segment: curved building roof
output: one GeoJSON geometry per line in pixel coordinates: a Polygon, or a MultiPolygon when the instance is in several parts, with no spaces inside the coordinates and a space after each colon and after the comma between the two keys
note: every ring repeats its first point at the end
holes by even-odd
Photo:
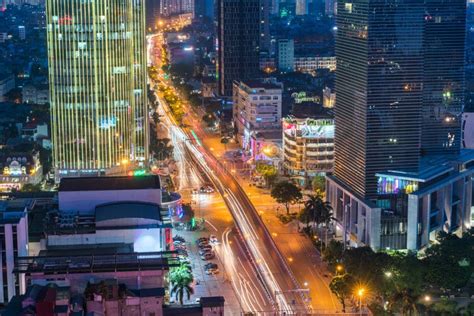
{"type": "Polygon", "coordinates": [[[134,202],[117,202],[109,203],[98,205],[95,209],[96,222],[119,219],[149,219],[158,221],[162,221],[159,205],[153,203],[139,202],[134,202]]]}
{"type": "Polygon", "coordinates": [[[148,176],[131,177],[127,176],[111,177],[84,177],[62,178],[60,183],[59,190],[60,192],[69,191],[91,191],[122,190],[132,190],[155,189],[161,189],[159,176],[153,175],[146,175],[148,176]]]}

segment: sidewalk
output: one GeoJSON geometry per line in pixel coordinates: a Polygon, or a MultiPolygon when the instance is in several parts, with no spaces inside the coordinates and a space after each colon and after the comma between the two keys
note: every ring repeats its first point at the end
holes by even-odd
{"type": "Polygon", "coordinates": [[[208,231],[195,232],[183,231],[176,231],[174,235],[179,235],[185,238],[193,274],[195,280],[194,291],[195,291],[190,300],[185,297],[184,303],[189,304],[196,303],[196,299],[202,297],[217,296],[221,296],[225,297],[225,315],[241,315],[241,308],[238,299],[230,282],[225,279],[225,274],[222,270],[218,275],[207,275],[205,272],[204,265],[209,262],[217,263],[221,271],[222,269],[222,264],[218,258],[208,261],[202,261],[198,253],[199,249],[196,244],[196,240],[200,237],[206,237],[210,235],[208,231]]]}

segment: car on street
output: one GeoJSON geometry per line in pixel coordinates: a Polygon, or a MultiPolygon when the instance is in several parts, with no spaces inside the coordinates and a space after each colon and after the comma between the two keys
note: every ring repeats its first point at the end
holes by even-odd
{"type": "Polygon", "coordinates": [[[204,185],[206,186],[202,186],[199,191],[201,192],[199,193],[208,193],[206,194],[214,193],[214,191],[215,191],[213,187],[209,185],[204,185]]]}

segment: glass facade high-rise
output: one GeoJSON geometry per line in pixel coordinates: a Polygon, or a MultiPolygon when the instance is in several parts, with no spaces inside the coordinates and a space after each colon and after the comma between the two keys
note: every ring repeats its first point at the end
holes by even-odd
{"type": "Polygon", "coordinates": [[[463,110],[465,95],[465,48],[466,0],[425,0],[426,6],[425,11],[424,44],[425,53],[424,57],[423,108],[423,125],[421,146],[423,155],[437,155],[456,154],[460,151],[461,137],[461,114],[463,110]]]}
{"type": "Polygon", "coordinates": [[[218,0],[217,10],[218,30],[218,85],[219,93],[224,96],[232,96],[233,81],[254,78],[258,75],[259,69],[259,55],[261,36],[261,26],[262,14],[266,11],[261,8],[262,0],[218,0]]]}
{"type": "Polygon", "coordinates": [[[420,160],[421,115],[423,76],[423,34],[424,12],[423,0],[343,0],[338,2],[336,53],[337,59],[336,92],[335,177],[363,197],[373,197],[377,192],[376,172],[393,169],[408,171],[416,171],[420,160]]]}
{"type": "Polygon", "coordinates": [[[145,25],[145,11],[144,0],[118,0],[96,1],[62,0],[47,0],[47,30],[53,153],[54,166],[60,175],[88,173],[106,170],[128,162],[146,163],[148,155],[148,132],[145,25]]]}
{"type": "Polygon", "coordinates": [[[393,170],[404,172],[417,172],[422,168],[421,161],[425,156],[458,154],[460,150],[461,115],[464,103],[464,89],[465,85],[464,60],[466,5],[464,0],[341,0],[338,4],[336,51],[337,61],[336,87],[337,93],[336,108],[335,177],[362,197],[371,199],[377,195],[377,172],[393,170]]]}

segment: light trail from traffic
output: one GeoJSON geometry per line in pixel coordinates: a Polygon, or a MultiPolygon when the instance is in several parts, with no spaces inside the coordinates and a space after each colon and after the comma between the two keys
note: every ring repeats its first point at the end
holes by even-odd
{"type": "MultiPolygon", "coordinates": [[[[306,313],[308,309],[301,296],[297,297],[290,297],[294,304],[290,303],[288,295],[278,293],[286,293],[290,290],[299,289],[298,285],[286,263],[265,227],[245,193],[232,176],[213,156],[208,154],[194,131],[187,131],[178,124],[170,111],[167,104],[161,100],[160,95],[156,93],[159,104],[158,110],[170,128],[173,144],[177,150],[180,163],[180,172],[191,169],[186,164],[187,157],[192,160],[214,185],[223,198],[233,217],[241,234],[246,253],[252,258],[251,262],[256,274],[268,297],[274,304],[275,312],[289,314],[306,313]]],[[[242,296],[242,303],[247,310],[251,312],[262,311],[262,307],[254,290],[243,274],[236,269],[234,255],[229,250],[228,237],[224,248],[223,261],[228,269],[234,289],[242,296]]],[[[181,179],[187,176],[180,174],[181,179]]],[[[248,277],[248,271],[244,269],[248,277]]]]}

